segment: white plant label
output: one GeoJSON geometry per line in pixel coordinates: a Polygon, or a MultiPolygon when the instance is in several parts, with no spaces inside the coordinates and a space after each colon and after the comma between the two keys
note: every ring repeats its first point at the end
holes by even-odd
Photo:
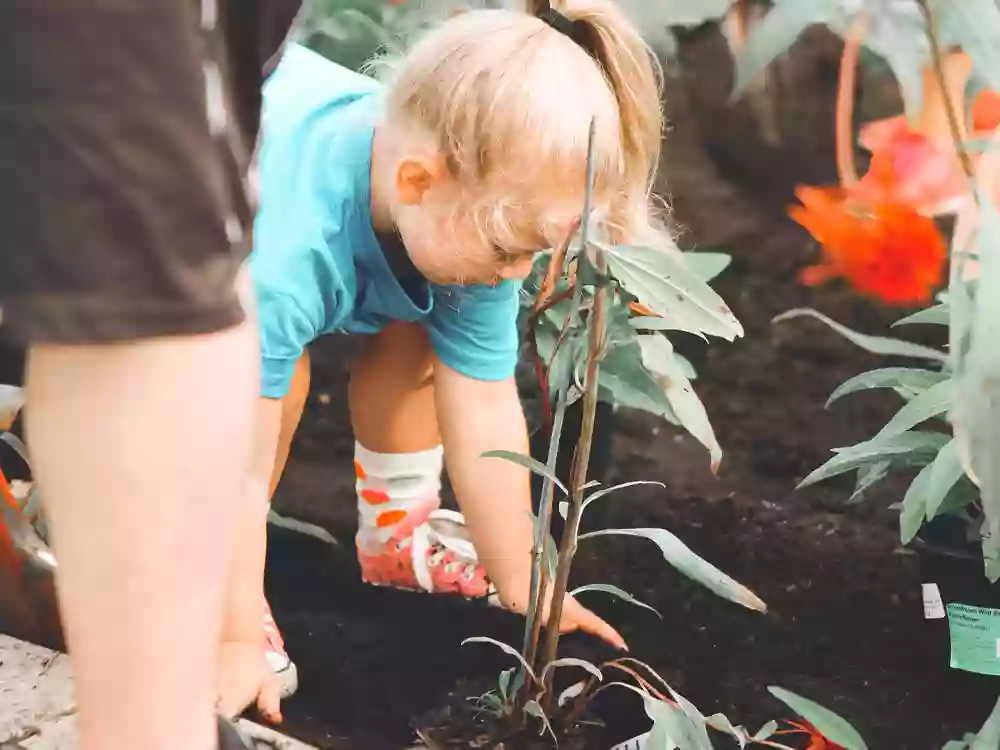
{"type": "Polygon", "coordinates": [[[933,583],[924,583],[922,586],[922,592],[924,615],[925,619],[942,619],[946,618],[946,612],[943,603],[938,585],[933,583]]]}

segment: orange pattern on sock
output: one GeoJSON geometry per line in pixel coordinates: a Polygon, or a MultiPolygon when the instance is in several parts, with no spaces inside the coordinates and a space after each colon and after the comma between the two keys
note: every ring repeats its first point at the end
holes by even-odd
{"type": "Polygon", "coordinates": [[[361,498],[370,505],[379,505],[387,503],[391,500],[387,493],[381,491],[368,489],[362,489],[360,493],[361,498]]]}
{"type": "Polygon", "coordinates": [[[355,459],[354,464],[355,473],[358,479],[363,481],[367,479],[367,475],[361,464],[355,459]]]}
{"type": "Polygon", "coordinates": [[[394,525],[406,518],[407,512],[403,510],[390,510],[382,513],[377,517],[376,524],[378,528],[383,529],[394,525]]]}

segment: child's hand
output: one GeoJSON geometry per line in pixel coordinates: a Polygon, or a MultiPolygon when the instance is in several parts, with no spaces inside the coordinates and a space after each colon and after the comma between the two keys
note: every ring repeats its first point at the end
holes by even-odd
{"type": "MultiPolygon", "coordinates": [[[[624,639],[612,626],[581,604],[573,597],[567,594],[563,602],[562,615],[560,622],[560,633],[582,631],[598,637],[616,649],[627,650],[627,645],[624,639]]],[[[522,584],[514,586],[497,587],[501,602],[506,608],[525,615],[530,584],[522,584]]],[[[542,614],[542,624],[548,623],[551,601],[551,584],[550,584],[542,614]]]]}
{"type": "Polygon", "coordinates": [[[262,645],[255,643],[245,643],[227,640],[220,645],[217,679],[218,691],[217,710],[228,719],[237,716],[254,704],[261,715],[268,721],[276,724],[281,722],[280,701],[281,688],[278,678],[268,662],[262,645]]]}

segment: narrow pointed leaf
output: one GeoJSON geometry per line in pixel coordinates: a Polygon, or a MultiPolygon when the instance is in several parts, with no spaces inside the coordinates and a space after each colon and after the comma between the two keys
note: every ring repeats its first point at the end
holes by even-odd
{"type": "Polygon", "coordinates": [[[696,336],[707,342],[707,338],[702,332],[701,327],[696,324],[689,318],[682,318],[672,317],[668,318],[645,316],[637,316],[630,319],[630,325],[638,331],[682,331],[696,336]]]}
{"type": "Polygon", "coordinates": [[[614,486],[603,488],[589,495],[583,503],[584,510],[593,502],[613,492],[637,486],[649,485],[653,485],[665,488],[663,483],[655,481],[638,480],[636,481],[626,482],[614,486]]]}
{"type": "Polygon", "coordinates": [[[733,94],[734,98],[742,94],[754,79],[768,67],[776,58],[785,53],[804,31],[813,24],[825,23],[835,16],[836,9],[833,3],[827,0],[778,0],[764,18],[752,28],[736,59],[737,76],[733,94]]]}
{"type": "Polygon", "coordinates": [[[566,494],[568,494],[566,487],[553,472],[551,472],[547,466],[539,461],[529,456],[509,451],[497,450],[493,450],[482,454],[482,458],[495,458],[509,461],[526,468],[536,474],[549,479],[566,494]]]}
{"type": "Polygon", "coordinates": [[[860,333],[849,328],[814,310],[808,308],[792,309],[774,318],[773,322],[777,323],[800,317],[813,317],[823,322],[859,347],[871,353],[889,356],[901,356],[945,362],[947,358],[945,354],[932,348],[892,338],[868,335],[860,333]]]}
{"type": "Polygon", "coordinates": [[[772,687],[767,688],[771,694],[815,727],[828,741],[838,744],[846,750],[867,750],[866,744],[855,728],[844,719],[828,709],[810,700],[779,687],[772,687]]]}
{"type": "Polygon", "coordinates": [[[778,728],[778,723],[772,720],[766,723],[753,737],[754,742],[759,742],[768,739],[774,735],[778,728]]]}
{"type": "Polygon", "coordinates": [[[869,489],[887,476],[891,463],[888,461],[881,461],[859,469],[858,474],[858,480],[854,492],[849,501],[855,501],[863,499],[864,493],[869,489]]]}
{"type": "Polygon", "coordinates": [[[731,341],[743,335],[742,326],[719,295],[685,264],[682,253],[630,245],[605,247],[609,271],[628,293],[633,295],[659,315],[678,321],[683,321],[685,329],[690,328],[731,341]]]}
{"type": "Polygon", "coordinates": [[[890,438],[903,433],[921,424],[930,419],[946,414],[953,406],[956,388],[954,380],[948,379],[935,384],[905,404],[872,440],[873,442],[890,438]]]}
{"type": "Polygon", "coordinates": [[[831,459],[811,473],[799,483],[798,489],[872,463],[888,460],[905,464],[923,463],[932,459],[949,439],[944,433],[912,431],[880,441],[872,440],[841,450],[831,459]]]}
{"type": "Polygon", "coordinates": [[[662,619],[662,615],[653,607],[637,599],[627,592],[615,586],[608,584],[588,584],[575,589],[570,593],[575,597],[582,593],[591,592],[601,592],[609,594],[629,603],[651,611],[662,619]]]}
{"type": "Polygon", "coordinates": [[[673,348],[668,339],[661,335],[639,336],[644,366],[657,376],[674,413],[683,427],[709,450],[712,472],[717,471],[722,459],[722,449],[718,442],[704,406],[673,356],[673,348]]]}
{"type": "Polygon", "coordinates": [[[533,700],[524,705],[524,712],[542,721],[543,726],[542,735],[547,730],[558,745],[558,739],[555,734],[548,718],[541,706],[537,701],[533,700]]]}
{"type": "Polygon", "coordinates": [[[924,369],[897,367],[874,370],[860,374],[846,381],[832,393],[827,402],[827,407],[844,396],[865,390],[881,388],[904,388],[910,391],[919,392],[945,380],[949,377],[946,373],[924,369]]]}
{"type": "Polygon", "coordinates": [[[619,535],[645,538],[655,543],[660,549],[666,560],[678,570],[693,580],[703,585],[718,595],[743,606],[761,612],[766,612],[766,604],[750,590],[696,554],[677,537],[664,529],[650,528],[634,528],[630,529],[610,529],[600,530],[581,535],[580,540],[602,536],[619,535]]]}
{"type": "Polygon", "coordinates": [[[648,716],[654,722],[647,741],[647,746],[651,748],[676,748],[686,750],[713,750],[705,723],[692,718],[682,709],[657,699],[649,699],[645,703],[648,716]]]}
{"type": "Polygon", "coordinates": [[[463,641],[461,645],[464,646],[471,643],[480,643],[492,645],[498,648],[507,654],[517,659],[521,666],[532,678],[537,680],[533,671],[518,651],[510,645],[489,637],[472,637],[463,641]]]}
{"type": "Polygon", "coordinates": [[[586,670],[599,681],[603,681],[603,675],[599,668],[590,662],[579,658],[565,657],[551,662],[545,666],[542,672],[541,680],[544,682],[548,672],[553,669],[565,667],[574,667],[586,670]]]}
{"type": "Polygon", "coordinates": [[[902,544],[909,544],[916,536],[926,517],[926,506],[927,490],[933,468],[933,463],[929,463],[921,469],[909,486],[905,494],[900,511],[900,536],[902,544]]]}
{"type": "Polygon", "coordinates": [[[943,303],[917,312],[901,319],[892,324],[893,327],[918,324],[949,325],[950,319],[950,309],[948,305],[943,303]]]}
{"type": "Polygon", "coordinates": [[[986,722],[976,735],[969,746],[970,750],[996,750],[1000,749],[1000,700],[998,700],[986,722]]]}
{"type": "Polygon", "coordinates": [[[941,449],[937,456],[930,466],[930,473],[924,500],[925,511],[927,519],[931,520],[937,516],[945,499],[952,488],[964,474],[959,453],[959,442],[953,439],[941,449]]]}

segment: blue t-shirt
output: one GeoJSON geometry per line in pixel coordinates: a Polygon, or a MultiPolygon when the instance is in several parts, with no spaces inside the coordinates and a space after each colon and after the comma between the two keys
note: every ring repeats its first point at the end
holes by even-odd
{"type": "Polygon", "coordinates": [[[258,298],[262,362],[262,396],[278,399],[287,393],[295,363],[307,345],[321,335],[337,331],[373,335],[392,320],[422,323],[437,356],[444,364],[473,379],[500,380],[513,376],[517,353],[518,282],[504,282],[497,285],[407,285],[408,294],[394,276],[374,234],[370,209],[371,145],[383,98],[381,83],[337,65],[302,46],[291,44],[265,85],[261,147],[258,157],[259,202],[249,263],[258,298]]]}

